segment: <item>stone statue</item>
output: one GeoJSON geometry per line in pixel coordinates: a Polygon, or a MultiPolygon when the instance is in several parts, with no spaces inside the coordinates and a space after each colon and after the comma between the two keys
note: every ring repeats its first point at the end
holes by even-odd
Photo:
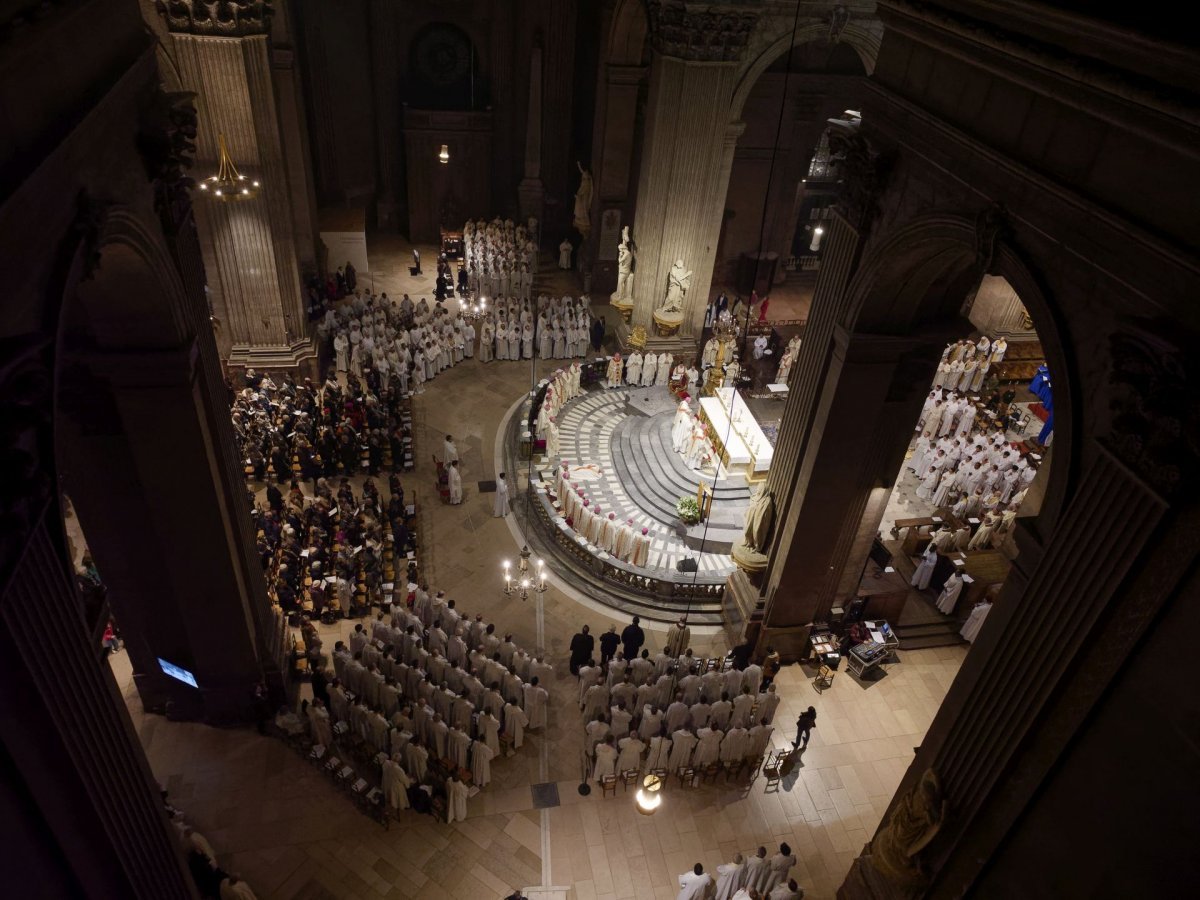
{"type": "Polygon", "coordinates": [[[665,302],[659,310],[660,313],[682,313],[685,299],[690,286],[690,280],[693,273],[691,270],[686,270],[682,259],[677,259],[669,272],[667,293],[665,302]]]}
{"type": "Polygon", "coordinates": [[[591,173],[583,167],[581,163],[577,161],[577,166],[581,174],[581,184],[575,196],[573,225],[586,239],[590,233],[591,228],[590,217],[590,210],[592,201],[593,185],[591,173]]]}
{"type": "Polygon", "coordinates": [[[618,250],[618,273],[617,288],[613,299],[620,301],[626,301],[631,298],[633,286],[633,252],[630,239],[629,227],[625,226],[622,230],[622,235],[618,250]]]}
{"type": "Polygon", "coordinates": [[[937,834],[945,818],[947,805],[944,799],[936,773],[931,769],[925,771],[917,785],[905,794],[897,804],[888,821],[871,842],[872,862],[877,870],[900,885],[910,886],[922,883],[925,879],[917,856],[937,834]]]}
{"type": "Polygon", "coordinates": [[[768,491],[764,483],[758,490],[745,514],[744,543],[747,548],[763,554],[768,547],[774,516],[773,494],[768,491]]]}

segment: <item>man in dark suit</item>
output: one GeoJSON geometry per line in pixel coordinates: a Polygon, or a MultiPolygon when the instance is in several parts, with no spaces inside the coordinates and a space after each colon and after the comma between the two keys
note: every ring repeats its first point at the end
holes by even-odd
{"type": "Polygon", "coordinates": [[[570,670],[572,675],[578,675],[579,667],[591,659],[594,646],[594,639],[590,634],[589,626],[584,625],[581,631],[572,638],[570,645],[570,670]]]}
{"type": "Polygon", "coordinates": [[[622,646],[625,659],[631,661],[637,658],[641,648],[645,641],[645,633],[640,627],[640,618],[635,615],[631,624],[624,629],[621,635],[622,646]]]}

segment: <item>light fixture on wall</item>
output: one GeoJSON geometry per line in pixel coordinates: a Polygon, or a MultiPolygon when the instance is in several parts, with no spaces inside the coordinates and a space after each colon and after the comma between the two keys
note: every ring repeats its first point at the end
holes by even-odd
{"type": "Polygon", "coordinates": [[[449,149],[447,144],[442,144],[440,150],[437,155],[439,162],[444,165],[449,163],[450,157],[449,149]]]}
{"type": "Polygon", "coordinates": [[[228,152],[223,133],[218,136],[219,149],[218,172],[199,183],[199,189],[222,200],[252,198],[260,187],[260,182],[239,173],[228,152]]]}

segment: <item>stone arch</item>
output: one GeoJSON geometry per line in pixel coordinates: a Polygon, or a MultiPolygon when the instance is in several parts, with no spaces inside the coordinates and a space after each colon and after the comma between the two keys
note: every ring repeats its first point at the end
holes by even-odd
{"type": "Polygon", "coordinates": [[[997,236],[989,250],[991,262],[984,271],[979,259],[981,238],[979,222],[949,211],[932,211],[893,231],[868,252],[848,289],[849,299],[843,322],[848,331],[890,334],[902,334],[957,318],[966,319],[969,296],[984,273],[1006,278],[1031,315],[1055,384],[1055,410],[1054,463],[1039,518],[1043,532],[1055,521],[1068,496],[1075,442],[1072,438],[1072,399],[1080,395],[1077,373],[1066,349],[1061,319],[1036,272],[1034,262],[1009,238],[997,236]]]}
{"type": "Polygon", "coordinates": [[[643,0],[619,0],[613,16],[607,44],[606,62],[615,65],[641,65],[644,57],[649,24],[643,0]]]}
{"type": "MultiPolygon", "coordinates": [[[[789,31],[768,44],[760,53],[748,62],[739,75],[730,107],[729,121],[735,122],[740,119],[745,103],[759,78],[775,61],[793,48],[809,42],[828,39],[829,27],[827,23],[814,23],[797,29],[794,35],[789,31]]],[[[880,37],[868,29],[856,24],[847,24],[841,32],[840,39],[851,46],[858,54],[868,75],[873,72],[879,48],[880,37]]]]}

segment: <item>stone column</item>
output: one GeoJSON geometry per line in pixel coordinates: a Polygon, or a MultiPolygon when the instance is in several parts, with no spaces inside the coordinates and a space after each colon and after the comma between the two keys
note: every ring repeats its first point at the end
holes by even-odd
{"type": "Polygon", "coordinates": [[[532,216],[538,218],[539,226],[543,218],[543,184],[540,177],[541,166],[542,98],[542,48],[536,45],[530,53],[530,68],[523,178],[518,187],[518,195],[521,217],[523,221],[532,216]]]}
{"type": "MultiPolygon", "coordinates": [[[[839,327],[835,330],[827,377],[814,413],[808,448],[800,464],[791,499],[778,526],[775,547],[787,550],[773,559],[767,576],[764,626],[769,634],[774,629],[794,629],[825,616],[847,590],[843,581],[856,582],[866,555],[859,538],[866,509],[881,513],[895,471],[920,408],[921,394],[911,387],[929,384],[938,358],[933,344],[926,348],[909,338],[848,333],[839,327]]],[[[774,644],[789,657],[801,648],[805,633],[795,632],[795,646],[774,644]]]]}
{"type": "Polygon", "coordinates": [[[200,348],[192,344],[175,351],[110,350],[78,357],[86,372],[71,381],[71,408],[61,428],[67,445],[61,477],[100,569],[116,619],[122,625],[138,689],[145,709],[175,717],[221,723],[248,719],[253,691],[269,664],[271,617],[261,579],[238,564],[248,536],[239,527],[246,510],[223,492],[227,472],[221,449],[212,443],[208,404],[209,384],[200,371],[200,348]],[[164,674],[157,660],[163,659],[194,673],[199,687],[192,687],[164,674]],[[87,409],[107,410],[118,426],[104,428],[82,416],[87,409]],[[88,478],[86,473],[104,467],[106,478],[88,478]]]}
{"type": "Polygon", "coordinates": [[[200,194],[197,216],[214,309],[222,324],[217,337],[230,365],[285,368],[315,363],[316,351],[310,338],[298,267],[292,200],[272,76],[269,39],[270,15],[235,7],[235,19],[216,36],[208,11],[202,4],[172,3],[167,18],[181,80],[187,89],[196,92],[199,117],[195,173],[199,179],[217,170],[219,134],[224,134],[230,155],[242,174],[261,180],[262,188],[253,199],[223,202],[200,194]]]}
{"type": "Polygon", "coordinates": [[[405,218],[401,213],[398,198],[404,177],[401,161],[402,134],[400,124],[401,111],[399,70],[401,55],[398,51],[397,19],[398,11],[392,0],[371,0],[369,7],[369,20],[371,39],[371,58],[376,119],[374,132],[376,137],[379,181],[376,197],[376,218],[379,227],[395,231],[405,218]]]}

